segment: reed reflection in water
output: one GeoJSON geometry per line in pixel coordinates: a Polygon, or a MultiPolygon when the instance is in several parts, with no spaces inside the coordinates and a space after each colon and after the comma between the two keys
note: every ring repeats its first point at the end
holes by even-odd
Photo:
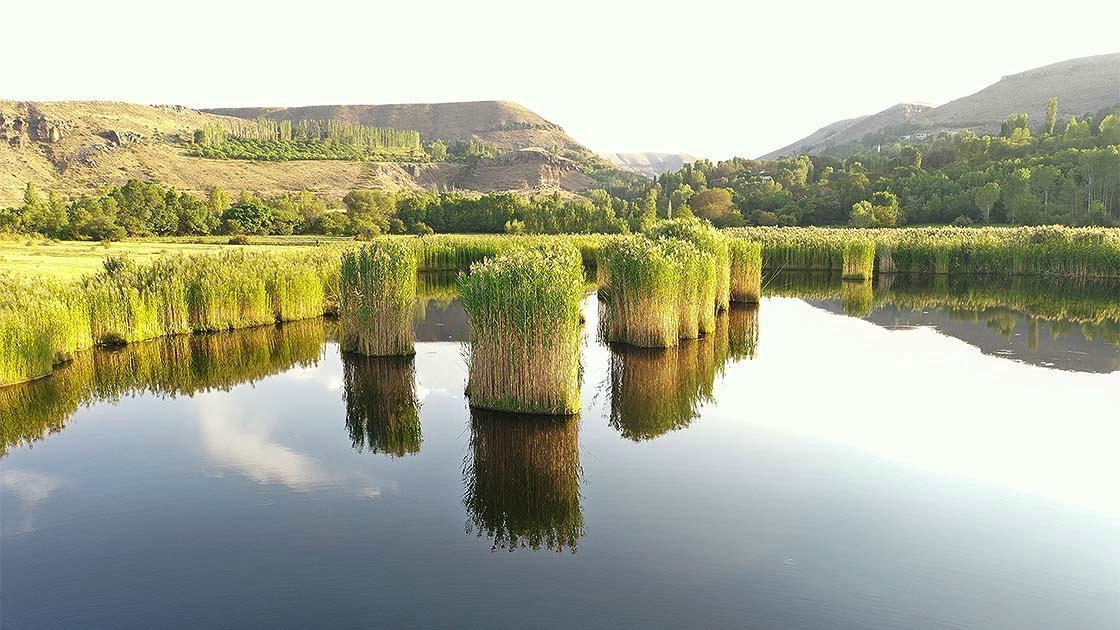
{"type": "Polygon", "coordinates": [[[343,354],[343,378],[346,409],[346,424],[354,449],[400,457],[419,452],[422,440],[422,430],[419,413],[420,405],[415,392],[415,365],[413,357],[367,357],[349,354],[343,354]]]}
{"type": "Polygon", "coordinates": [[[73,360],[43,379],[0,389],[0,455],[21,444],[29,444],[64,428],[68,418],[82,407],[147,392],[162,397],[190,396],[212,390],[227,391],[239,384],[255,381],[297,367],[307,367],[319,363],[325,340],[334,336],[333,323],[320,318],[225,332],[171,336],[111,349],[96,349],[80,353],[73,360]]]}
{"type": "Polygon", "coordinates": [[[579,450],[579,416],[548,416],[513,414],[471,408],[470,453],[463,463],[464,503],[468,515],[467,532],[492,539],[492,550],[543,549],[574,552],[585,530],[580,501],[580,483],[582,475],[579,450]]]}
{"type": "Polygon", "coordinates": [[[697,417],[702,406],[713,401],[715,381],[722,374],[729,361],[755,358],[758,345],[758,305],[733,305],[729,311],[717,317],[715,331],[698,339],[682,341],[677,347],[665,349],[644,349],[618,344],[611,347],[610,368],[610,424],[626,438],[636,441],[650,440],[672,431],[686,427],[697,417]]]}

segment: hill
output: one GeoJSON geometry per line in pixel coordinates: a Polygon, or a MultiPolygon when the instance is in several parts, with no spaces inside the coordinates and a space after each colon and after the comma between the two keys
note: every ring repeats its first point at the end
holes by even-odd
{"type": "MultiPolygon", "coordinates": [[[[267,194],[305,189],[336,198],[355,188],[417,189],[522,190],[555,187],[581,192],[593,183],[572,162],[552,155],[563,149],[587,152],[558,127],[519,105],[508,103],[437,104],[422,106],[361,106],[301,109],[300,115],[311,117],[336,115],[345,120],[359,120],[370,125],[412,127],[446,140],[476,138],[506,149],[544,147],[547,151],[516,150],[502,156],[463,163],[402,164],[387,162],[310,161],[277,162],[205,159],[186,154],[194,131],[209,123],[235,122],[231,117],[181,106],[147,105],[113,102],[21,102],[0,100],[0,206],[18,204],[27,181],[36,183],[41,189],[77,193],[104,185],[119,184],[132,178],[156,180],[186,191],[201,192],[218,185],[229,190],[251,190],[267,194]]],[[[236,110],[246,116],[264,113],[279,117],[282,110],[236,110]]]]}
{"type": "Polygon", "coordinates": [[[649,177],[655,177],[664,173],[678,170],[686,164],[693,162],[700,158],[686,154],[642,152],[638,153],[608,153],[599,155],[617,167],[649,177]]]}
{"type": "Polygon", "coordinates": [[[837,122],[827,126],[802,139],[762,156],[766,160],[800,153],[844,155],[867,139],[874,142],[892,142],[906,135],[971,129],[979,133],[991,133],[999,130],[1000,123],[1009,113],[1026,112],[1036,126],[1044,119],[1047,100],[1051,97],[1059,98],[1059,119],[1093,114],[1120,103],[1120,53],[1069,60],[1010,75],[976,93],[936,107],[922,104],[902,103],[875,114],[837,122]]]}
{"type": "Polygon", "coordinates": [[[262,118],[294,121],[331,119],[379,127],[418,130],[425,141],[437,139],[444,141],[479,139],[503,149],[516,149],[538,147],[554,152],[569,150],[585,153],[589,151],[565,133],[560,126],[547,120],[519,104],[505,101],[479,101],[424,104],[330,105],[285,108],[273,107],[243,108],[225,108],[202,110],[208,113],[249,119],[262,118]]]}

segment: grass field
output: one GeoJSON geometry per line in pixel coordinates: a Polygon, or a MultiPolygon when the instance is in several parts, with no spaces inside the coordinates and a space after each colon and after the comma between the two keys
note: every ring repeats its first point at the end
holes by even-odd
{"type": "Polygon", "coordinates": [[[274,236],[270,237],[252,237],[249,245],[228,245],[229,237],[158,238],[115,242],[104,245],[98,242],[60,241],[32,238],[0,238],[0,273],[7,272],[27,277],[42,276],[65,281],[72,280],[101,270],[103,261],[108,257],[126,255],[142,266],[161,257],[179,254],[212,254],[241,250],[252,252],[289,251],[296,249],[310,250],[327,244],[356,243],[350,238],[303,236],[274,236]]]}

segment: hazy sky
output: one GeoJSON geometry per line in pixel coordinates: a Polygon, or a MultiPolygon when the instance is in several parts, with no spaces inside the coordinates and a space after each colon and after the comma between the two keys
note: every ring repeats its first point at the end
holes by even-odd
{"type": "Polygon", "coordinates": [[[103,0],[66,7],[22,1],[5,6],[0,50],[6,53],[0,98],[27,100],[85,99],[184,104],[195,107],[415,102],[503,99],[519,102],[564,127],[577,140],[597,150],[688,152],[703,156],[756,155],[775,149],[835,120],[878,111],[903,100],[941,103],[973,92],[1007,74],[1074,57],[1120,51],[1120,1],[1085,1],[1072,4],[994,1],[769,3],[688,1],[671,3],[564,0],[542,3],[522,1],[250,2],[200,0],[172,3],[103,0]]]}

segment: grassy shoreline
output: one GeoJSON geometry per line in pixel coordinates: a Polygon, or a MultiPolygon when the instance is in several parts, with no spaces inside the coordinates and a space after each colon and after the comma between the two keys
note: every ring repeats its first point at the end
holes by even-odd
{"type": "MultiPolygon", "coordinates": [[[[170,335],[240,328],[313,317],[337,309],[342,254],[361,246],[356,240],[318,237],[267,237],[248,245],[228,245],[217,239],[157,239],[107,244],[20,238],[0,241],[0,328],[0,387],[49,375],[54,367],[91,346],[126,343],[170,335]]],[[[860,229],[832,228],[744,228],[723,231],[713,246],[701,248],[720,263],[717,311],[729,297],[729,258],[724,240],[759,243],[764,269],[842,271],[857,245],[866,256],[868,245],[873,247],[872,262],[859,265],[863,276],[898,273],[991,274],[1089,279],[1120,278],[1120,230],[1092,228],[988,228],[860,229]]],[[[605,246],[619,238],[600,235],[436,235],[424,237],[385,237],[406,244],[416,256],[418,271],[458,271],[499,254],[559,243],[578,251],[585,267],[593,266],[605,246]]],[[[699,335],[707,332],[703,317],[698,323],[699,335]]],[[[665,237],[676,236],[668,222],[665,237]]]]}

